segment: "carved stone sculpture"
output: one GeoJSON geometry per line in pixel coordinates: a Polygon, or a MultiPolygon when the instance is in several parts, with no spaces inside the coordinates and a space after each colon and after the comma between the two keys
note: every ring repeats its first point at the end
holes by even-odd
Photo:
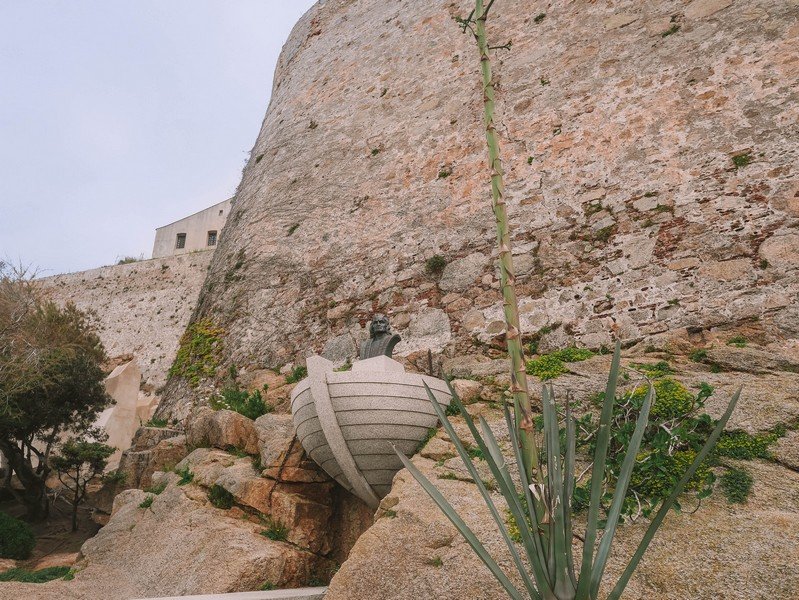
{"type": "Polygon", "coordinates": [[[297,438],[310,458],[346,489],[375,509],[391,489],[393,476],[403,467],[395,449],[410,457],[417,451],[419,443],[427,437],[430,428],[437,426],[438,418],[428,396],[428,388],[442,406],[449,406],[451,395],[446,382],[426,375],[406,373],[401,363],[382,355],[355,362],[350,371],[335,371],[335,363],[318,356],[307,357],[308,377],[299,382],[291,393],[291,407],[297,438]]]}
{"type": "Polygon", "coordinates": [[[360,350],[360,359],[363,360],[379,356],[383,356],[392,357],[393,349],[402,340],[399,335],[391,333],[389,320],[385,315],[379,314],[375,314],[370,325],[370,339],[362,343],[360,350]]]}

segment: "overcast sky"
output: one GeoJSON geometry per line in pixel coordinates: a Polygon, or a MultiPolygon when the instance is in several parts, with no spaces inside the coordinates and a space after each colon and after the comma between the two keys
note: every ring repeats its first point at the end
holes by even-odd
{"type": "Polygon", "coordinates": [[[56,0],[0,0],[0,257],[37,266],[43,274],[71,272],[114,263],[120,256],[150,256],[155,228],[232,196],[268,105],[274,69],[281,47],[299,17],[314,4],[313,0],[56,0]]]}

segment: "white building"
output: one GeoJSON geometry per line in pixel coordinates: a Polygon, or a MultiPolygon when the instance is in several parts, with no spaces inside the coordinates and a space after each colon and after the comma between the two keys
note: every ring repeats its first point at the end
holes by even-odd
{"type": "Polygon", "coordinates": [[[231,198],[165,226],[157,228],[152,254],[152,258],[157,258],[182,254],[200,250],[210,250],[215,248],[228,215],[232,200],[231,198]]]}

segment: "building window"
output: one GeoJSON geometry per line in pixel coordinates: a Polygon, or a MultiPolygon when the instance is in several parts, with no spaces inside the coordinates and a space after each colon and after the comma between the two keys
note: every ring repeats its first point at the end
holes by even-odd
{"type": "Polygon", "coordinates": [[[178,233],[176,239],[176,243],[175,248],[177,249],[181,249],[185,248],[186,240],[186,233],[178,233]]]}
{"type": "Polygon", "coordinates": [[[215,246],[217,243],[217,231],[208,231],[207,236],[207,246],[215,246]]]}
{"type": "Polygon", "coordinates": [[[223,215],[223,211],[221,208],[219,211],[219,216],[222,216],[223,215]]]}

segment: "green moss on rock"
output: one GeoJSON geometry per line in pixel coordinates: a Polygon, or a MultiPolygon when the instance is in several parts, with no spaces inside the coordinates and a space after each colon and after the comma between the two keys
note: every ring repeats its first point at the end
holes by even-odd
{"type": "Polygon", "coordinates": [[[169,372],[169,376],[178,376],[187,380],[193,387],[198,385],[202,379],[214,377],[219,363],[219,356],[223,346],[222,338],[226,332],[221,328],[215,325],[211,319],[206,318],[191,324],[181,338],[179,348],[174,362],[169,372]]]}

